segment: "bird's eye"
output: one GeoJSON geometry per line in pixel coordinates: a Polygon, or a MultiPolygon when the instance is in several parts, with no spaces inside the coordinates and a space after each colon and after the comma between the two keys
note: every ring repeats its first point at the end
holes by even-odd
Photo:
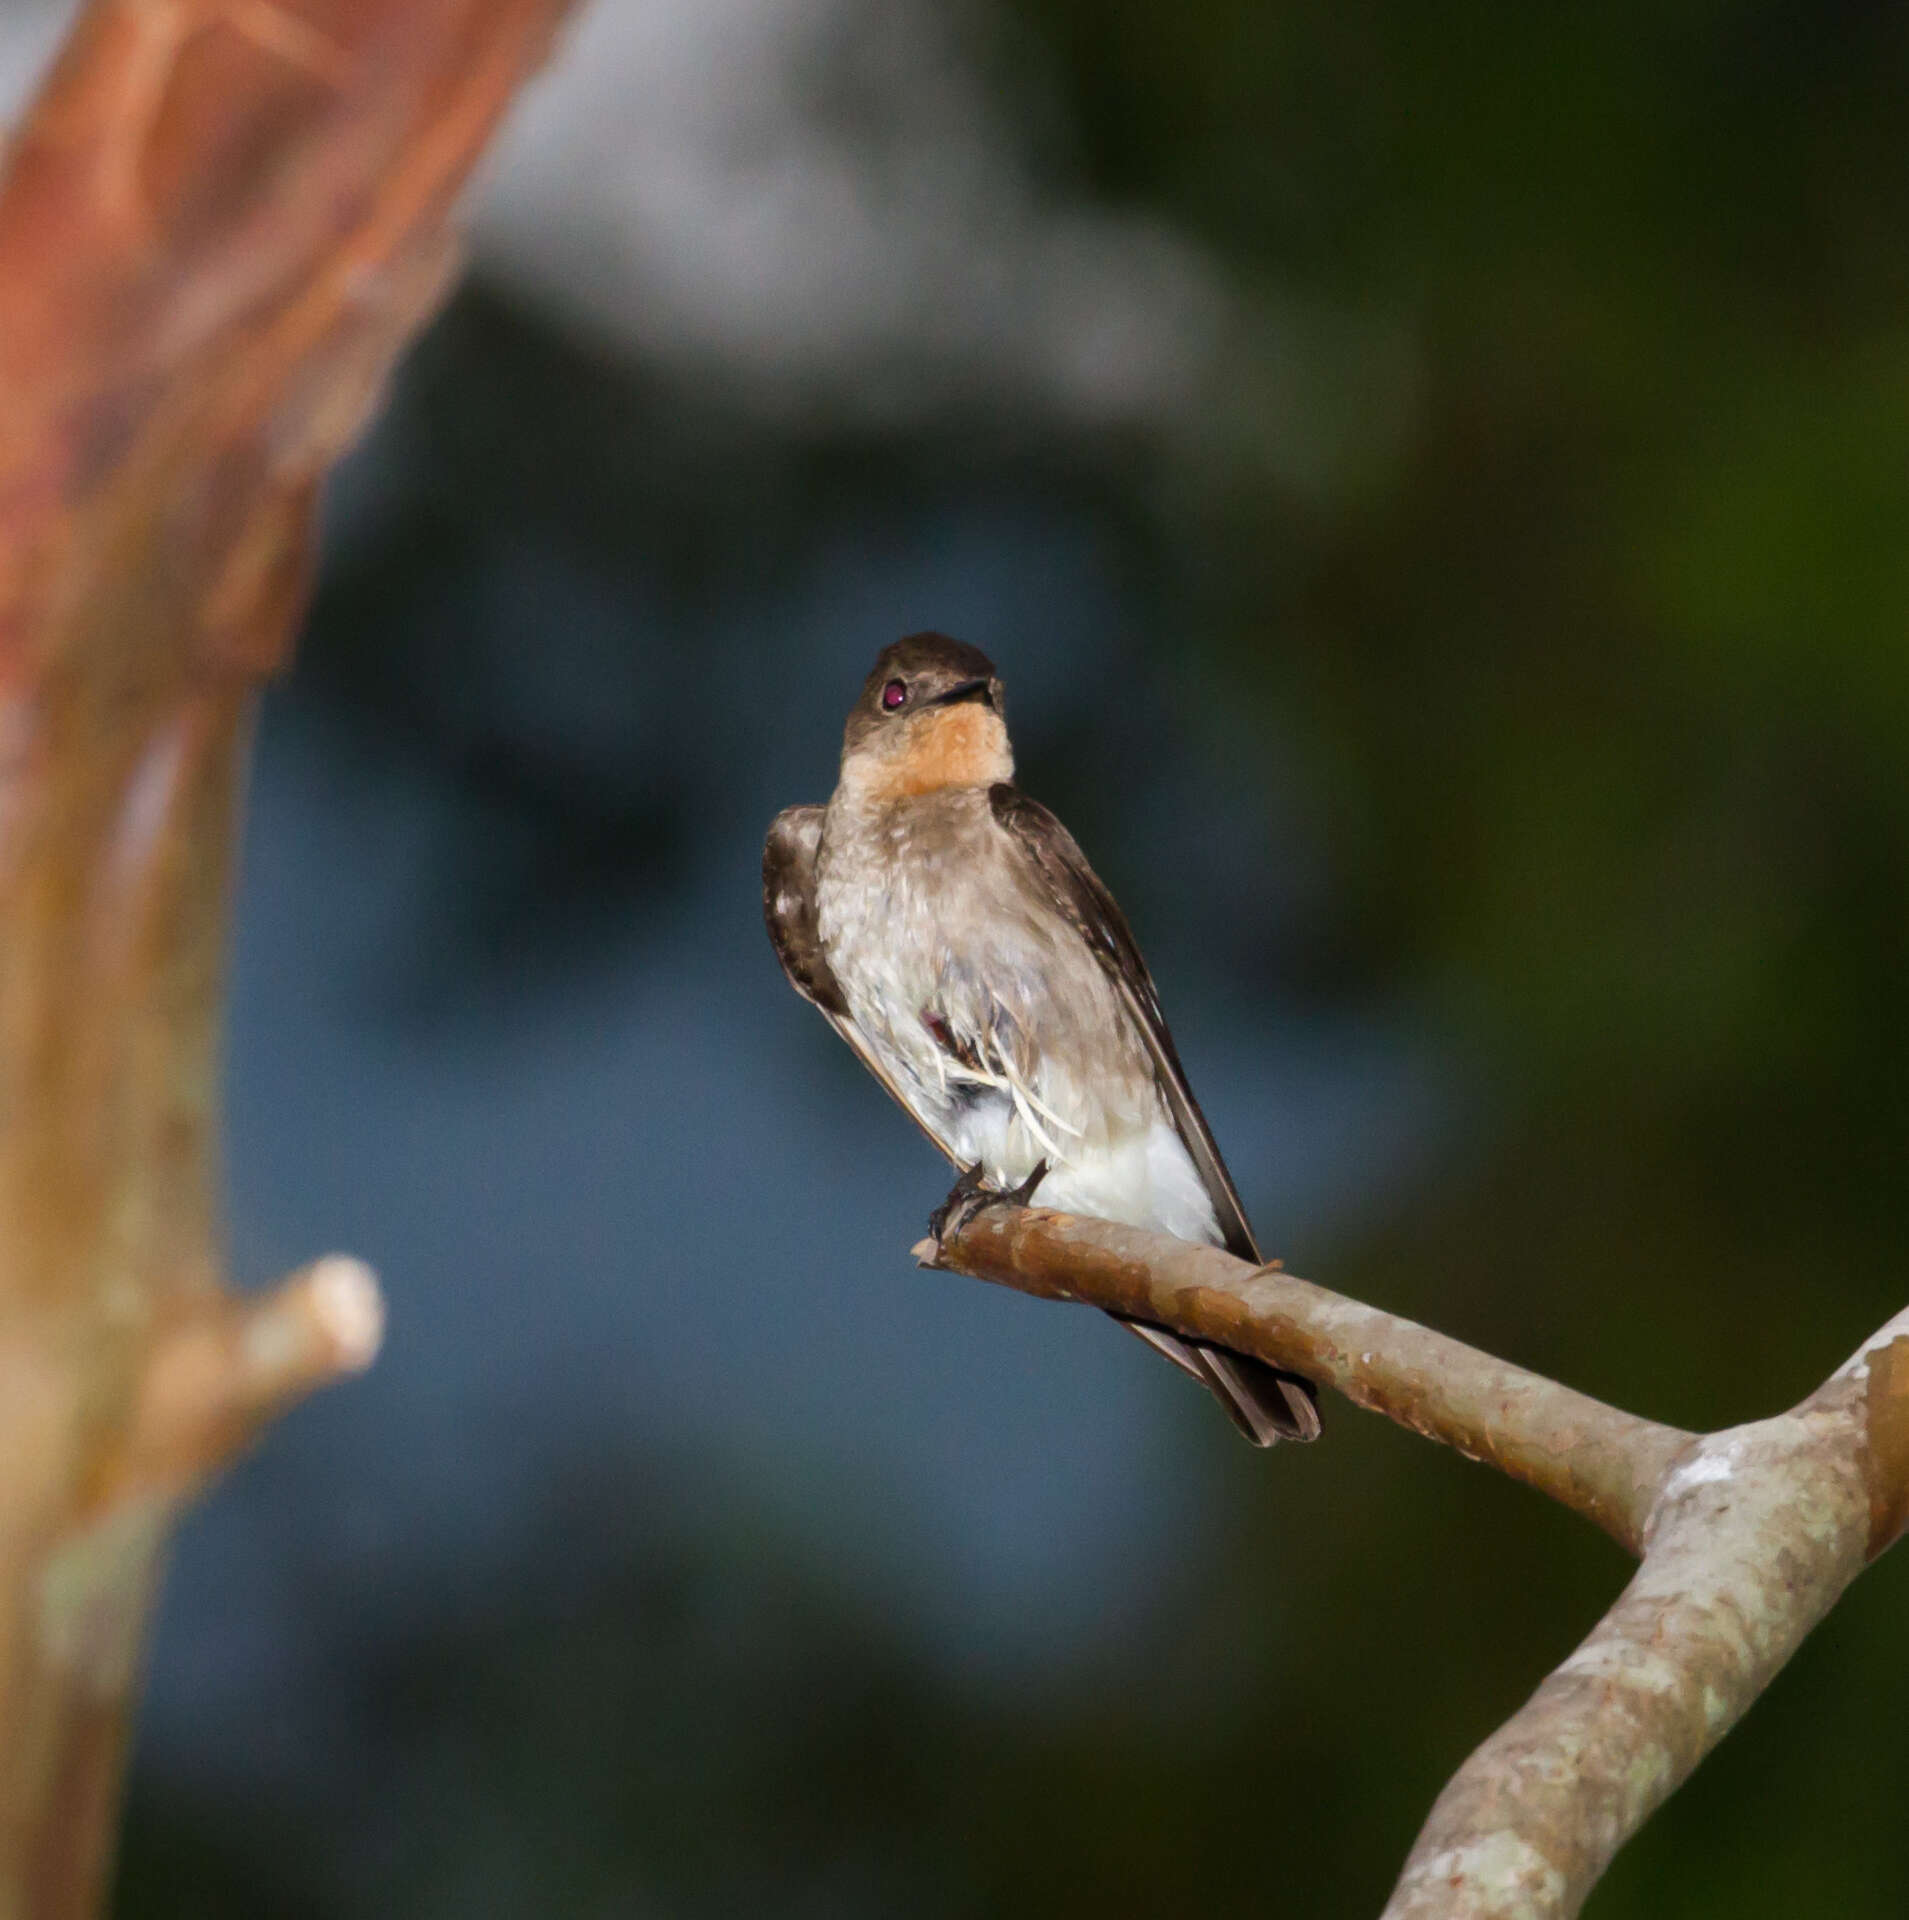
{"type": "Polygon", "coordinates": [[[893,679],[885,684],[881,697],[884,709],[892,712],[904,705],[908,697],[908,691],[905,682],[900,679],[893,679]]]}

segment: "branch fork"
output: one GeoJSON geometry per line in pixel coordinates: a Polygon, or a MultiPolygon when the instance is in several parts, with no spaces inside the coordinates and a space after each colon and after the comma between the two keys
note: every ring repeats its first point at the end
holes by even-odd
{"type": "Polygon", "coordinates": [[[951,1233],[919,1242],[916,1259],[1051,1299],[1078,1301],[1237,1348],[1338,1390],[1354,1403],[1535,1487],[1600,1526],[1641,1559],[1637,1573],[1607,1614],[1516,1714],[1469,1757],[1436,1800],[1382,1920],[1563,1920],[1577,1912],[1618,1849],[1693,1770],[1765,1688],[1862,1569],[1901,1535],[1909,1518],[1909,1309],[1894,1317],[1798,1408],[1724,1432],[1698,1436],[1623,1412],[1435,1332],[1283,1273],[1157,1233],[1030,1208],[997,1207],[953,1220],[951,1233]]]}

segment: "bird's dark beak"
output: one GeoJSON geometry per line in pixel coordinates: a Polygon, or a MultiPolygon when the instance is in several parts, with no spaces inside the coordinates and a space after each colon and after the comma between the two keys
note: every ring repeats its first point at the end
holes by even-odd
{"type": "Polygon", "coordinates": [[[926,704],[936,706],[945,706],[975,700],[992,707],[991,681],[984,676],[959,683],[926,704]]]}

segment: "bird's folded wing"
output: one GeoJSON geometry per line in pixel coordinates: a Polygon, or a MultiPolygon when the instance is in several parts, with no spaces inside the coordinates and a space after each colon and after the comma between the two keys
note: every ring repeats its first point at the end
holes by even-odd
{"type": "Polygon", "coordinates": [[[822,947],[817,920],[815,865],[824,809],[819,804],[787,808],[773,820],[763,850],[764,917],[771,943],[792,985],[824,1014],[834,1029],[940,1152],[959,1165],[949,1146],[929,1128],[856,1024],[822,947]]]}
{"type": "Polygon", "coordinates": [[[1073,925],[1115,985],[1143,1035],[1179,1133],[1207,1189],[1228,1251],[1257,1264],[1262,1259],[1233,1181],[1187,1079],[1162,1012],[1152,978],[1122,912],[1065,826],[1046,808],[1010,785],[998,784],[989,791],[994,817],[1020,844],[1040,886],[1073,925]]]}
{"type": "MultiPolygon", "coordinates": [[[[1190,1086],[1162,1012],[1152,978],[1122,912],[1067,829],[1047,808],[1004,782],[989,789],[995,821],[1018,842],[1035,878],[1073,925],[1119,991],[1146,1042],[1175,1126],[1208,1192],[1227,1250],[1258,1265],[1262,1258],[1232,1178],[1190,1086]]],[[[1191,1350],[1167,1355],[1211,1385],[1245,1431],[1262,1444],[1277,1436],[1311,1439],[1320,1431],[1315,1396],[1308,1382],[1251,1358],[1188,1342],[1157,1328],[1141,1334],[1164,1353],[1170,1344],[1191,1350]]]]}

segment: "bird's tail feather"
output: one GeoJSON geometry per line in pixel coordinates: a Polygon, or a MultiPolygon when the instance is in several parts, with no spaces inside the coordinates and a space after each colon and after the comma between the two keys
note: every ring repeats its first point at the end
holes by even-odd
{"type": "Polygon", "coordinates": [[[1281,1440],[1311,1441],[1322,1430],[1313,1386],[1300,1376],[1273,1367],[1256,1358],[1169,1332],[1161,1327],[1116,1316],[1120,1323],[1212,1392],[1242,1434],[1256,1446],[1269,1446],[1281,1440]]]}

